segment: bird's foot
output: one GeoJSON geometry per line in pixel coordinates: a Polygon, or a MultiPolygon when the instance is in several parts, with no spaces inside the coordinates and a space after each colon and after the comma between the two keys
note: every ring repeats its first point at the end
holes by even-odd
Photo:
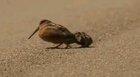
{"type": "Polygon", "coordinates": [[[71,47],[71,46],[67,44],[65,48],[66,49],[72,48],[71,47]]]}
{"type": "Polygon", "coordinates": [[[64,43],[60,43],[60,44],[54,47],[48,47],[45,49],[59,49],[59,45],[60,46],[64,43]]]}
{"type": "Polygon", "coordinates": [[[59,49],[59,47],[48,47],[45,49],[59,49]]]}

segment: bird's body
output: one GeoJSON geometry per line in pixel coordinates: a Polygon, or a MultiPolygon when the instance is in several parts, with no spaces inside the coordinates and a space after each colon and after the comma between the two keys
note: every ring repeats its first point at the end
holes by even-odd
{"type": "MultiPolygon", "coordinates": [[[[71,47],[68,45],[74,43],[81,44],[82,44],[80,39],[80,41],[79,42],[79,37],[84,37],[81,35],[79,36],[79,33],[77,37],[77,34],[74,34],[70,32],[67,28],[61,25],[57,24],[54,23],[48,20],[43,20],[41,21],[40,22],[40,23],[38,27],[28,39],[30,39],[38,30],[39,32],[38,33],[39,37],[45,41],[50,42],[56,44],[58,44],[58,46],[52,48],[58,48],[60,45],[65,44],[66,44],[66,48],[71,47]]],[[[88,40],[87,41],[85,40],[84,42],[87,42],[88,40]]],[[[89,46],[88,44],[87,46],[89,46]]]]}
{"type": "Polygon", "coordinates": [[[68,41],[74,38],[74,35],[66,28],[60,25],[52,23],[48,24],[42,24],[42,25],[39,30],[39,37],[45,41],[51,42],[56,44],[63,43],[71,43],[69,42],[68,41]]]}

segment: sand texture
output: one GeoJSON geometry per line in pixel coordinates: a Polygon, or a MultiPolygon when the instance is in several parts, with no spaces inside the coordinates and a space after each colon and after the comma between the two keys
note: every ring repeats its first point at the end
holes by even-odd
{"type": "MultiPolygon", "coordinates": [[[[0,77],[140,77],[140,0],[0,0],[0,60],[0,77]],[[82,48],[60,49],[44,49],[47,47],[55,46],[54,44],[47,42],[42,41],[37,34],[29,40],[27,39],[34,30],[38,25],[41,19],[48,19],[56,23],[63,25],[68,28],[72,32],[83,31],[90,35],[94,41],[91,48],[82,48]]],[[[73,44],[72,47],[76,47],[79,45],[73,44]]]]}

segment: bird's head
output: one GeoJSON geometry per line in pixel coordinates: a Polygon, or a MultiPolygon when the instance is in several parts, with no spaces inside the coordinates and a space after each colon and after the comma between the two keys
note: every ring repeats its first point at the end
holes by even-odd
{"type": "Polygon", "coordinates": [[[44,19],[40,21],[39,24],[39,25],[35,30],[30,36],[28,39],[30,39],[40,28],[46,24],[52,23],[52,21],[44,19]]]}
{"type": "Polygon", "coordinates": [[[39,25],[52,23],[52,21],[45,19],[44,19],[40,21],[39,25]]]}

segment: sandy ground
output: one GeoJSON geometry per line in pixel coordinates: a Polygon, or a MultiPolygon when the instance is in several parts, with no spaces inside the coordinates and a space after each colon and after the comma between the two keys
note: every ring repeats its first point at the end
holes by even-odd
{"type": "MultiPolygon", "coordinates": [[[[0,77],[140,77],[140,0],[0,0],[0,34],[1,32],[0,39],[0,77]],[[54,44],[42,41],[36,34],[31,40],[27,40],[27,38],[33,31],[37,27],[39,22],[42,19],[48,19],[52,21],[63,25],[73,32],[79,31],[83,31],[89,34],[94,39],[94,43],[92,48],[66,49],[44,49],[47,47],[54,46],[54,44]]],[[[73,47],[78,46],[74,44],[73,47]]]]}

